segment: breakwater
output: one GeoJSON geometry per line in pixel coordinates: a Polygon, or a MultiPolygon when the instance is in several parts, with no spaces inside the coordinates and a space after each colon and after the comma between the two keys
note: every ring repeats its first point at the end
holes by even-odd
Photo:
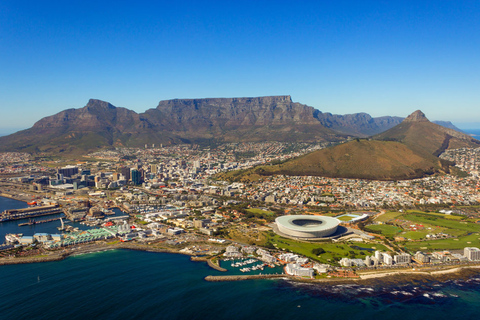
{"type": "Polygon", "coordinates": [[[4,258],[0,259],[0,266],[3,265],[27,264],[33,263],[48,262],[56,261],[60,261],[64,259],[69,256],[69,254],[63,253],[59,254],[54,254],[36,257],[24,257],[8,258],[4,258]]]}
{"type": "Polygon", "coordinates": [[[263,275],[242,275],[220,276],[214,276],[210,275],[206,277],[205,278],[206,281],[213,282],[236,281],[250,280],[261,279],[282,278],[291,278],[290,276],[283,274],[267,274],[263,275]]]}

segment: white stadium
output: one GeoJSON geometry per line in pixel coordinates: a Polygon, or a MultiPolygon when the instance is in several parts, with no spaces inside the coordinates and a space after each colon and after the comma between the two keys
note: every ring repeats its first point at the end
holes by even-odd
{"type": "Polygon", "coordinates": [[[340,222],[338,219],[325,216],[303,215],[287,215],[276,218],[275,222],[280,233],[290,237],[310,239],[315,238],[319,238],[331,236],[335,233],[340,222]]]}

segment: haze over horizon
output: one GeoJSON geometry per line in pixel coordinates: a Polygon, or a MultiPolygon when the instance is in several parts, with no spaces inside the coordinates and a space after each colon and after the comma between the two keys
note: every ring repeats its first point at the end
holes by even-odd
{"type": "Polygon", "coordinates": [[[430,120],[451,121],[462,129],[480,128],[480,63],[477,56],[480,51],[480,2],[406,1],[383,2],[375,1],[337,1],[333,3],[271,1],[225,3],[184,1],[180,4],[161,1],[156,3],[138,2],[133,6],[126,2],[58,1],[41,2],[8,0],[0,3],[0,83],[1,91],[0,134],[30,127],[38,120],[68,108],[82,108],[91,97],[140,112],[157,106],[158,101],[177,98],[249,97],[273,95],[291,95],[293,101],[309,105],[321,111],[339,114],[366,112],[375,117],[387,115],[404,117],[420,108],[430,120]]]}

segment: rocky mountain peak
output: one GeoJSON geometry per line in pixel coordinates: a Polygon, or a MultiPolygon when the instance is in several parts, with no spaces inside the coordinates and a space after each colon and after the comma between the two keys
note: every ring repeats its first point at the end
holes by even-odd
{"type": "Polygon", "coordinates": [[[96,99],[90,99],[87,104],[86,107],[89,109],[95,109],[99,108],[104,109],[116,109],[116,107],[109,103],[108,102],[96,99]]]}
{"type": "Polygon", "coordinates": [[[421,110],[417,110],[411,114],[406,118],[402,121],[407,122],[429,122],[429,121],[425,115],[421,110]]]}

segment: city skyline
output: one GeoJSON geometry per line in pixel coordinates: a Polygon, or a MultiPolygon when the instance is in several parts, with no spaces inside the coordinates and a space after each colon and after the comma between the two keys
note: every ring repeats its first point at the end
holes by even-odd
{"type": "Polygon", "coordinates": [[[91,97],[139,112],[155,107],[160,100],[180,98],[249,97],[276,95],[291,95],[293,101],[309,105],[323,112],[339,114],[366,112],[375,117],[387,115],[404,117],[420,108],[430,120],[451,121],[462,129],[480,128],[479,94],[478,90],[480,65],[477,57],[480,47],[479,26],[480,4],[474,1],[450,2],[427,1],[365,2],[343,1],[332,3],[291,3],[286,1],[227,4],[188,2],[177,4],[161,2],[155,4],[139,3],[132,7],[126,2],[50,2],[46,3],[5,1],[0,6],[0,44],[3,49],[0,55],[0,67],[4,71],[0,77],[1,96],[0,133],[4,134],[31,127],[37,120],[69,108],[82,108],[91,97]]]}

